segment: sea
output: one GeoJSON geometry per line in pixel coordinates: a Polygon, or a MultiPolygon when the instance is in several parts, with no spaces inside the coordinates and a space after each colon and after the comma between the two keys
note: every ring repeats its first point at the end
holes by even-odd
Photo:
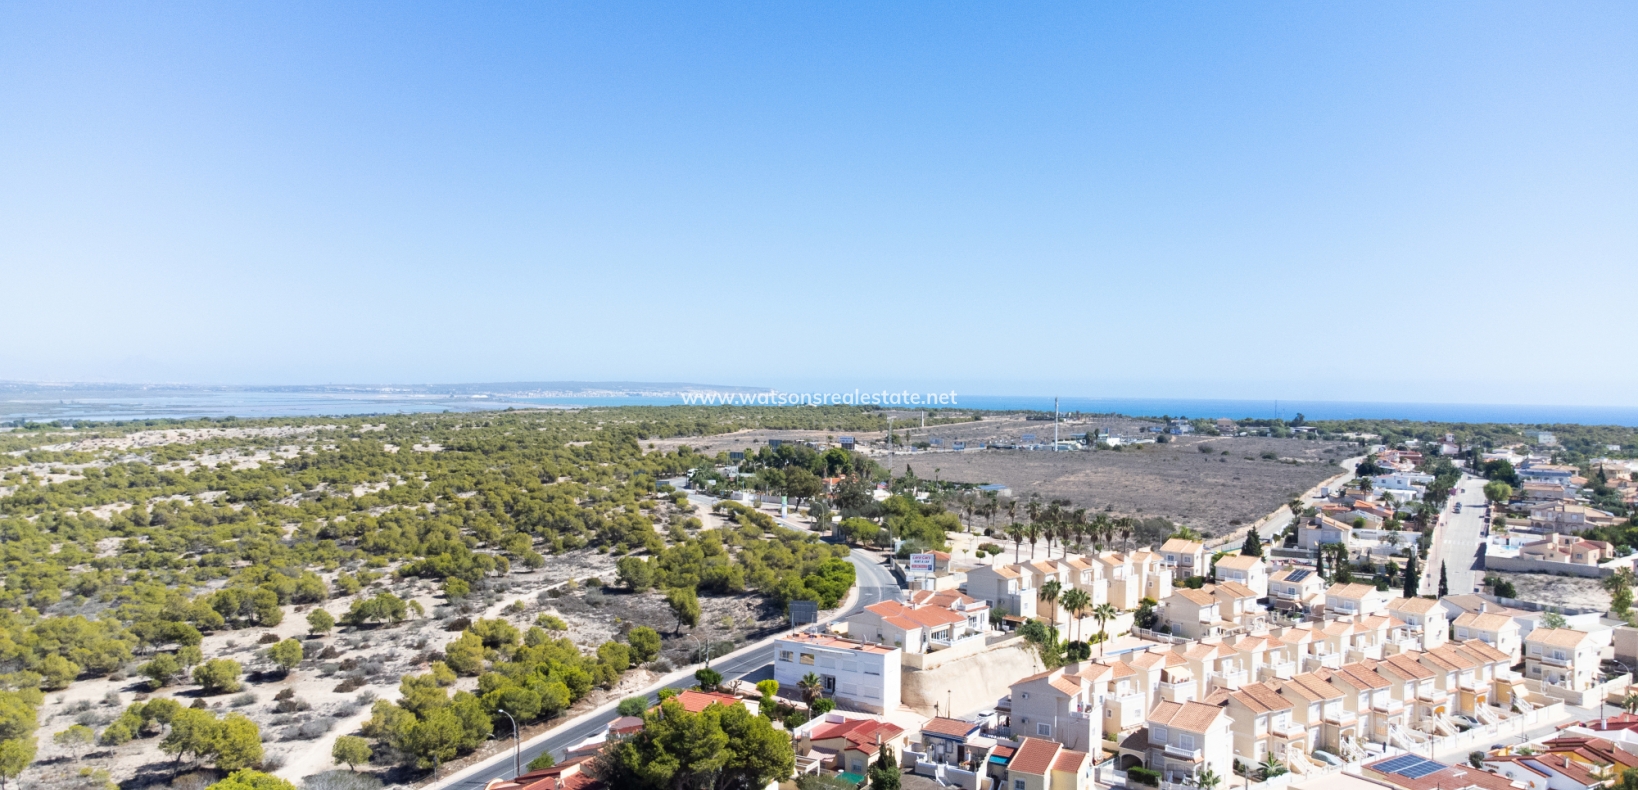
{"type": "MultiPolygon", "coordinates": [[[[0,423],[66,421],[112,421],[236,417],[245,419],[298,416],[332,416],[483,411],[513,408],[569,408],[682,404],[684,398],[677,393],[610,392],[601,389],[591,393],[540,397],[508,392],[474,392],[470,385],[439,392],[429,388],[228,387],[36,386],[12,384],[0,388],[0,423]]],[[[1570,424],[1638,426],[1638,407],[1221,399],[1059,397],[1058,410],[1065,412],[1204,418],[1293,418],[1299,414],[1310,420],[1372,419],[1537,425],[1570,424]]],[[[1053,411],[1052,395],[958,395],[956,408],[1007,411],[1053,411]]]]}

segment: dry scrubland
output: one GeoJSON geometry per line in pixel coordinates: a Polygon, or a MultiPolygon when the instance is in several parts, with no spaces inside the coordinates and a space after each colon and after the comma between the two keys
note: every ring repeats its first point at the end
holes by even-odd
{"type": "MultiPolygon", "coordinates": [[[[527,724],[524,736],[645,687],[675,664],[690,663],[702,644],[719,653],[772,632],[783,623],[783,609],[755,587],[741,594],[699,594],[699,624],[681,630],[661,593],[614,590],[615,558],[627,546],[640,555],[728,527],[722,546],[758,540],[755,530],[642,486],[631,489],[632,470],[657,466],[637,445],[671,416],[662,410],[621,410],[583,414],[452,415],[260,425],[8,434],[0,451],[0,530],[11,631],[18,640],[38,618],[114,618],[130,580],[160,581],[195,601],[234,585],[264,557],[316,574],[329,596],[320,603],[284,603],[276,625],[207,628],[199,647],[204,660],[232,659],[243,664],[242,689],[209,695],[183,672],[157,690],[135,670],[161,652],[129,636],[135,655],[46,692],[37,708],[36,757],[16,780],[23,787],[200,789],[222,775],[197,755],[174,760],[151,733],[118,744],[57,742],[52,736],[78,724],[101,735],[134,703],[168,698],[215,714],[243,714],[258,726],[265,749],[261,767],[293,781],[336,769],[330,753],[337,736],[358,734],[376,700],[396,700],[404,676],[426,674],[470,621],[499,617],[523,632],[549,614],[565,623],[557,633],[589,656],[641,625],[661,635],[660,658],[596,686],[553,719],[527,724]],[[395,571],[433,552],[404,554],[402,547],[360,552],[370,535],[392,535],[465,512],[456,552],[512,558],[509,568],[472,577],[470,593],[449,597],[439,575],[395,571]],[[421,609],[402,623],[338,627],[326,636],[308,634],[307,614],[320,607],[338,619],[355,603],[389,591],[421,609]],[[303,644],[303,660],[288,674],[274,665],[266,649],[286,638],[303,644]],[[295,549],[340,543],[342,560],[300,562],[295,549]],[[162,516],[190,531],[179,549],[150,550],[170,530],[162,516]],[[29,565],[32,557],[57,565],[43,574],[29,565]],[[559,494],[549,512],[540,510],[544,495],[559,494]]],[[[389,784],[425,782],[427,772],[399,763],[391,754],[361,767],[389,784]]],[[[443,765],[446,770],[508,746],[498,737],[443,765]]],[[[35,668],[39,657],[1,657],[0,673],[35,668]]],[[[456,678],[446,692],[476,691],[478,677],[456,678]]],[[[825,414],[819,418],[869,424],[870,417],[825,414]]],[[[762,418],[753,412],[720,414],[731,423],[762,418]]],[[[713,422],[716,413],[692,412],[692,425],[713,422]]],[[[16,683],[24,676],[0,674],[0,683],[16,683]]],[[[338,557],[334,545],[317,555],[338,557]]]]}

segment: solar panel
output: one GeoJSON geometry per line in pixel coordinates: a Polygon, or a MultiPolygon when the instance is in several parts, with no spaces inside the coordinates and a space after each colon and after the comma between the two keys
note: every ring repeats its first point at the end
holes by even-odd
{"type": "Polygon", "coordinates": [[[1294,571],[1287,577],[1287,581],[1294,582],[1298,582],[1307,578],[1312,572],[1310,569],[1299,569],[1294,571]]]}
{"type": "Polygon", "coordinates": [[[1400,774],[1412,779],[1419,779],[1440,771],[1446,767],[1442,764],[1426,760],[1422,760],[1416,765],[1398,772],[1400,774]]]}

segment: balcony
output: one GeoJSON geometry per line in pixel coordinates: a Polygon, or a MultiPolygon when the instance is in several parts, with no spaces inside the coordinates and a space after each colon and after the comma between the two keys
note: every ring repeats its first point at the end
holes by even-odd
{"type": "Polygon", "coordinates": [[[1463,677],[1458,683],[1458,688],[1464,691],[1477,693],[1487,691],[1488,689],[1488,683],[1477,678],[1469,677],[1463,677]]]}
{"type": "Polygon", "coordinates": [[[1270,733],[1279,739],[1301,739],[1306,737],[1306,728],[1294,721],[1288,720],[1284,722],[1276,722],[1270,725],[1270,733]]]}
{"type": "Polygon", "coordinates": [[[1424,686],[1417,691],[1416,697],[1419,701],[1436,704],[1442,704],[1448,701],[1449,697],[1448,693],[1441,689],[1430,686],[1424,686]]]}
{"type": "Polygon", "coordinates": [[[1186,680],[1177,682],[1160,682],[1158,686],[1164,698],[1167,694],[1173,695],[1168,698],[1175,698],[1179,695],[1186,693],[1192,695],[1197,691],[1196,683],[1191,680],[1186,680]]]}
{"type": "Polygon", "coordinates": [[[1222,672],[1213,672],[1208,674],[1208,679],[1211,684],[1217,687],[1236,690],[1246,683],[1248,674],[1245,670],[1234,670],[1222,672]]]}
{"type": "Polygon", "coordinates": [[[1195,762],[1200,762],[1203,758],[1203,749],[1198,748],[1192,749],[1187,749],[1178,745],[1167,744],[1164,748],[1164,752],[1168,757],[1195,762]]]}
{"type": "Polygon", "coordinates": [[[1546,665],[1569,668],[1573,666],[1573,659],[1568,656],[1561,658],[1556,658],[1552,656],[1543,654],[1545,655],[1531,655],[1527,657],[1531,660],[1534,660],[1546,665]]]}
{"type": "Polygon", "coordinates": [[[1404,709],[1404,705],[1400,700],[1378,694],[1370,707],[1374,711],[1391,715],[1399,713],[1404,709]]]}
{"type": "Polygon", "coordinates": [[[972,631],[950,638],[942,638],[936,635],[929,638],[929,644],[932,650],[941,650],[976,639],[983,639],[986,635],[981,631],[972,631]]]}
{"type": "Polygon", "coordinates": [[[1340,726],[1349,726],[1357,722],[1357,715],[1353,712],[1340,707],[1333,711],[1328,711],[1324,714],[1323,719],[1325,723],[1340,726]]]}
{"type": "Polygon", "coordinates": [[[1305,672],[1311,672],[1323,668],[1336,669],[1342,665],[1341,655],[1337,653],[1324,654],[1304,656],[1302,665],[1305,672]]]}
{"type": "Polygon", "coordinates": [[[1283,679],[1289,679],[1297,673],[1297,665],[1295,661],[1286,660],[1284,661],[1272,662],[1265,664],[1261,667],[1261,674],[1262,680],[1268,680],[1276,678],[1283,679]]]}

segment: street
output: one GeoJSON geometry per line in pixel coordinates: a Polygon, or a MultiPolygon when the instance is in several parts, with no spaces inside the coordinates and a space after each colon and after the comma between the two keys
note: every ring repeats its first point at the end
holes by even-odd
{"type": "Polygon", "coordinates": [[[1485,497],[1483,491],[1484,479],[1464,475],[1447,501],[1440,524],[1435,530],[1434,543],[1430,546],[1426,565],[1422,569],[1421,594],[1437,594],[1441,562],[1446,564],[1449,594],[1475,593],[1482,578],[1478,551],[1485,528],[1485,497]],[[1456,513],[1454,509],[1457,503],[1462,504],[1462,513],[1456,513]]]}
{"type": "MultiPolygon", "coordinates": [[[[840,616],[845,617],[871,604],[896,598],[898,588],[896,580],[875,556],[854,549],[848,558],[856,568],[859,596],[853,607],[840,616]]],[[[549,735],[522,749],[521,763],[525,765],[541,753],[548,752],[561,760],[568,748],[603,730],[618,715],[612,709],[569,726],[550,731],[549,735]]],[[[727,680],[745,678],[753,680],[771,676],[774,648],[770,643],[747,651],[716,659],[712,665],[727,680]]],[[[490,758],[477,770],[462,777],[459,781],[435,786],[469,790],[482,787],[492,779],[513,777],[513,752],[509,749],[490,758]]],[[[670,683],[668,687],[681,690],[695,685],[691,677],[670,683]]],[[[651,702],[658,702],[658,686],[646,693],[651,702]]]]}

